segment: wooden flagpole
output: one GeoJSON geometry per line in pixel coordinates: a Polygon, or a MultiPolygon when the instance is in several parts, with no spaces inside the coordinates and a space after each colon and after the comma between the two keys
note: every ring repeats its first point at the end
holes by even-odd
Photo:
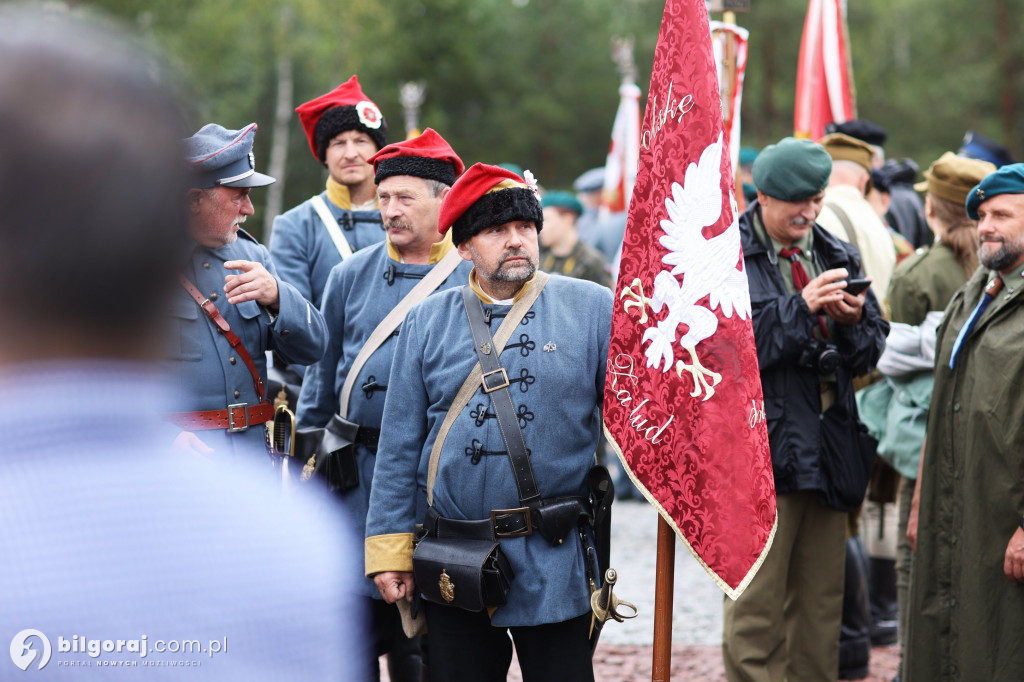
{"type": "Polygon", "coordinates": [[[652,682],[667,682],[671,676],[672,617],[674,596],[674,571],[676,536],[671,527],[659,514],[658,525],[655,598],[652,682]]]}

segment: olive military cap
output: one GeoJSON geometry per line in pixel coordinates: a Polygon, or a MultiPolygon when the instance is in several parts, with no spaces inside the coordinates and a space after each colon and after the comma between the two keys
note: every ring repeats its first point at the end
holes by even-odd
{"type": "Polygon", "coordinates": [[[914,185],[915,189],[922,192],[926,191],[940,198],[959,204],[964,204],[971,189],[977,185],[988,175],[996,170],[995,165],[987,161],[959,156],[947,151],[924,172],[926,180],[914,185]]]}

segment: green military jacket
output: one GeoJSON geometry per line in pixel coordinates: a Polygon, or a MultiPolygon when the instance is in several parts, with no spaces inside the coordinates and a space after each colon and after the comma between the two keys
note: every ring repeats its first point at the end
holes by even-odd
{"type": "Polygon", "coordinates": [[[918,250],[898,265],[890,282],[887,297],[891,321],[920,326],[928,312],[944,309],[954,294],[968,279],[950,247],[937,243],[930,248],[918,250]]]}
{"type": "Polygon", "coordinates": [[[1024,284],[1018,268],[967,338],[953,370],[948,367],[955,338],[976,306],[992,273],[981,267],[952,299],[938,333],[935,379],[920,488],[921,498],[917,548],[912,579],[904,666],[905,680],[954,680],[1019,681],[1024,673],[1024,587],[1010,583],[1003,573],[1004,553],[1024,514],[1024,335],[1024,284]]]}
{"type": "Polygon", "coordinates": [[[551,274],[559,274],[574,278],[588,280],[609,288],[612,287],[611,277],[608,269],[607,262],[602,254],[582,241],[578,241],[569,255],[562,257],[556,256],[547,249],[542,249],[540,256],[540,269],[551,274]]]}

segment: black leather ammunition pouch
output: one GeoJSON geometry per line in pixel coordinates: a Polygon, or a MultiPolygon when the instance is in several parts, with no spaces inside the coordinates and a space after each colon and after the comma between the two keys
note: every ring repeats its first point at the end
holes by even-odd
{"type": "Polygon", "coordinates": [[[498,541],[488,532],[482,532],[479,522],[444,519],[430,508],[413,554],[413,569],[417,587],[427,599],[437,604],[448,605],[476,612],[487,608],[505,605],[512,580],[515,574],[498,541]]]}
{"type": "Polygon", "coordinates": [[[590,502],[585,498],[574,496],[566,496],[541,500],[530,505],[534,528],[551,544],[556,546],[562,543],[567,535],[577,529],[580,522],[584,520],[592,524],[593,518],[590,502]]]}
{"type": "Polygon", "coordinates": [[[363,444],[375,451],[380,431],[373,429],[366,429],[335,414],[325,428],[310,428],[300,429],[296,434],[296,456],[304,463],[303,480],[307,480],[311,475],[322,481],[333,493],[344,493],[359,486],[359,476],[356,453],[356,444],[363,444]]]}

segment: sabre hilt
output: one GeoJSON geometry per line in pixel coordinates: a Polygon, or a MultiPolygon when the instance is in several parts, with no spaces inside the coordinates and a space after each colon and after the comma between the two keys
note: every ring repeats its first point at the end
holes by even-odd
{"type": "Polygon", "coordinates": [[[634,604],[620,600],[614,593],[614,587],[617,581],[617,573],[614,569],[610,568],[605,571],[604,579],[601,589],[591,594],[591,604],[595,619],[602,624],[609,619],[619,622],[636,617],[639,610],[634,604]],[[627,613],[620,612],[620,607],[628,609],[627,613]]]}

